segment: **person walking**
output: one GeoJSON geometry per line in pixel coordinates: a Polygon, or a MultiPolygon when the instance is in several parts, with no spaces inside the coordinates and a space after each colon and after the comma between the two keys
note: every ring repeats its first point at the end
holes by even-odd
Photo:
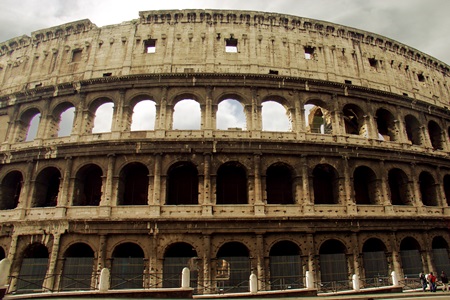
{"type": "Polygon", "coordinates": [[[420,283],[421,281],[423,291],[425,292],[427,287],[427,280],[425,275],[423,271],[419,274],[420,283]]]}
{"type": "Polygon", "coordinates": [[[436,276],[433,275],[433,272],[430,272],[428,279],[429,279],[430,285],[430,291],[432,292],[436,292],[436,280],[437,280],[436,276]]]}
{"type": "Polygon", "coordinates": [[[449,281],[447,276],[445,272],[443,271],[442,270],[440,277],[440,279],[443,285],[442,291],[445,292],[445,291],[449,291],[448,283],[449,281]]]}

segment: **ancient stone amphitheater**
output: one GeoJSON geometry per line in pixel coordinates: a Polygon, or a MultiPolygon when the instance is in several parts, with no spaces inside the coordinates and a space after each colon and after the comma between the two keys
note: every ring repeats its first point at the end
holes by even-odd
{"type": "Polygon", "coordinates": [[[416,278],[421,271],[449,271],[450,161],[449,66],[433,57],[383,36],[331,23],[283,14],[246,11],[205,10],[141,11],[138,19],[102,28],[83,20],[37,31],[0,43],[0,257],[11,260],[9,292],[50,291],[96,289],[99,271],[105,267],[111,270],[111,289],[179,287],[181,269],[189,266],[192,285],[199,294],[248,290],[249,274],[256,274],[260,291],[304,287],[307,270],[319,290],[347,288],[353,275],[358,275],[364,287],[388,283],[393,270],[402,278],[416,278]],[[218,123],[232,107],[242,120],[223,127],[218,123]],[[176,114],[180,105],[191,105],[192,111],[176,114]],[[194,118],[196,126],[178,126],[186,119],[194,118]],[[144,125],[139,125],[135,115],[145,112],[144,125]]]}

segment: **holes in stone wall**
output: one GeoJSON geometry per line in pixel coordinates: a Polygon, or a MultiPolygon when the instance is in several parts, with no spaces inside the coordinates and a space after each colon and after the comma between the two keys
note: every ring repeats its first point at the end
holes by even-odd
{"type": "Polygon", "coordinates": [[[144,40],[144,53],[156,53],[156,39],[147,39],[149,40],[144,40]]]}
{"type": "Polygon", "coordinates": [[[231,36],[230,38],[226,39],[225,40],[225,52],[230,53],[237,53],[238,51],[238,40],[234,38],[231,36]]]}

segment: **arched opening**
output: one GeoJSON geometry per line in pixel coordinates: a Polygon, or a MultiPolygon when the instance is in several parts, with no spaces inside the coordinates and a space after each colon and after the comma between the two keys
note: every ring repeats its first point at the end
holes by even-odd
{"type": "Polygon", "coordinates": [[[304,287],[303,280],[303,274],[300,248],[294,243],[290,241],[281,241],[272,246],[269,255],[270,279],[271,289],[274,290],[296,289],[304,287]]]}
{"type": "Polygon", "coordinates": [[[156,102],[149,100],[144,100],[139,102],[134,106],[133,111],[131,126],[131,131],[154,130],[155,126],[156,114],[156,102]]]}
{"type": "Polygon", "coordinates": [[[343,109],[343,115],[345,126],[346,134],[359,135],[363,135],[368,136],[367,128],[366,128],[364,120],[364,113],[360,107],[354,104],[346,104],[343,109]]]}
{"type": "Polygon", "coordinates": [[[308,101],[304,107],[305,113],[305,118],[307,129],[310,133],[325,134],[332,134],[332,118],[331,113],[324,105],[321,101],[308,101]]]}
{"type": "Polygon", "coordinates": [[[323,287],[329,286],[326,283],[337,281],[341,281],[343,285],[348,285],[349,274],[348,274],[346,254],[346,249],[343,243],[337,240],[332,239],[324,242],[321,246],[319,252],[320,276],[323,287]]]}
{"type": "Polygon", "coordinates": [[[435,181],[433,177],[430,173],[424,171],[420,173],[419,177],[419,181],[421,197],[423,204],[427,206],[438,206],[437,196],[436,189],[435,181]]]}
{"type": "Polygon", "coordinates": [[[167,185],[167,199],[166,203],[169,205],[193,205],[198,204],[198,172],[196,167],[192,163],[186,162],[178,162],[170,167],[168,172],[167,185]]]}
{"type": "Polygon", "coordinates": [[[175,104],[174,108],[173,117],[173,124],[172,128],[175,130],[197,130],[201,129],[201,110],[200,105],[197,101],[193,100],[181,100],[175,104]]]}
{"type": "Polygon", "coordinates": [[[180,242],[171,245],[167,248],[164,255],[163,270],[163,287],[168,288],[177,288],[181,287],[181,277],[182,271],[184,267],[188,267],[190,269],[191,279],[191,287],[197,287],[198,265],[198,256],[196,251],[189,243],[180,242]]]}
{"type": "Polygon", "coordinates": [[[36,290],[41,290],[43,285],[44,280],[46,275],[48,264],[48,259],[49,255],[48,250],[45,246],[39,243],[33,243],[26,248],[23,253],[23,257],[18,277],[17,278],[16,291],[22,293],[32,292],[36,290]]]}
{"type": "Polygon", "coordinates": [[[336,170],[331,166],[327,164],[318,164],[314,169],[312,173],[313,177],[314,201],[315,204],[339,204],[338,184],[337,182],[338,178],[336,170]]]}
{"type": "Polygon", "coordinates": [[[389,274],[387,259],[386,254],[387,250],[385,244],[380,240],[376,238],[370,238],[364,243],[363,248],[363,259],[366,282],[366,284],[377,286],[384,286],[389,284],[381,284],[380,281],[384,283],[389,274]],[[371,281],[366,279],[376,279],[371,281]]]}
{"type": "Polygon", "coordinates": [[[243,292],[247,292],[249,288],[248,285],[248,280],[251,273],[251,268],[249,252],[246,246],[238,242],[229,242],[221,246],[217,254],[216,264],[213,271],[213,279],[215,279],[217,283],[217,288],[225,293],[243,292]]]}
{"type": "Polygon", "coordinates": [[[443,143],[442,136],[441,131],[442,133],[441,127],[434,121],[429,121],[428,126],[428,130],[432,147],[436,150],[443,150],[443,143]]]}
{"type": "Polygon", "coordinates": [[[248,204],[247,187],[247,176],[245,168],[241,164],[237,162],[230,162],[224,164],[220,166],[217,172],[216,187],[216,199],[217,204],[248,204]]]}
{"type": "Polygon", "coordinates": [[[70,136],[72,131],[74,120],[75,112],[75,108],[72,103],[68,102],[63,102],[57,106],[54,110],[52,115],[53,117],[51,121],[51,128],[50,130],[53,137],[55,134],[60,137],[70,136]]]}
{"type": "Polygon", "coordinates": [[[18,171],[12,171],[7,174],[3,179],[1,183],[0,190],[0,210],[5,210],[12,209],[16,208],[19,202],[20,198],[20,194],[22,189],[23,181],[22,173],[18,171]]]}
{"type": "Polygon", "coordinates": [[[82,167],[77,173],[75,180],[75,192],[73,202],[73,206],[98,206],[100,202],[102,193],[102,177],[103,173],[100,167],[94,164],[89,164],[82,167]]]}
{"type": "Polygon", "coordinates": [[[145,270],[144,259],[145,257],[144,252],[140,246],[134,243],[127,242],[116,246],[112,254],[111,271],[111,289],[143,289],[144,268],[145,270]]]}
{"type": "Polygon", "coordinates": [[[25,141],[33,141],[37,136],[39,126],[40,122],[41,114],[39,113],[37,113],[32,116],[27,124],[26,129],[26,136],[25,141]]]}
{"type": "Polygon", "coordinates": [[[84,243],[77,243],[70,246],[66,251],[64,255],[64,262],[60,285],[60,290],[66,291],[71,290],[89,290],[95,288],[92,285],[92,273],[94,270],[94,252],[90,246],[84,243]]]}
{"type": "Polygon", "coordinates": [[[100,133],[111,132],[112,124],[114,109],[114,103],[112,102],[108,102],[101,104],[95,111],[94,125],[92,131],[92,133],[100,133]]]}
{"type": "Polygon", "coordinates": [[[443,181],[444,190],[446,199],[447,206],[450,206],[450,174],[449,176],[448,174],[444,176],[443,181]]]}
{"type": "Polygon", "coordinates": [[[423,267],[420,252],[420,247],[418,242],[414,238],[410,237],[405,237],[402,241],[400,245],[400,253],[403,270],[404,276],[410,278],[416,278],[419,273],[423,271],[423,267]]]}
{"type": "Polygon", "coordinates": [[[355,195],[355,200],[356,204],[361,205],[368,205],[377,203],[376,197],[378,190],[376,180],[376,176],[373,170],[368,167],[364,166],[360,166],[355,169],[353,176],[353,184],[355,195]]]}
{"type": "Polygon", "coordinates": [[[395,119],[393,115],[388,111],[384,109],[380,108],[381,109],[378,109],[376,113],[377,127],[380,139],[386,141],[397,141],[397,130],[395,124],[395,119]]]}
{"type": "Polygon", "coordinates": [[[134,162],[135,163],[130,163],[125,166],[120,173],[119,186],[119,194],[118,205],[148,205],[148,194],[149,172],[146,166],[140,163],[134,162]]]}
{"type": "Polygon", "coordinates": [[[447,275],[450,274],[450,265],[448,244],[446,240],[441,236],[438,236],[433,238],[432,245],[432,250],[434,265],[437,272],[437,277],[443,270],[447,275]]]}
{"type": "Polygon", "coordinates": [[[411,201],[409,195],[409,187],[408,178],[406,174],[400,169],[394,168],[389,171],[388,176],[388,180],[390,192],[390,196],[392,205],[411,205],[411,201]]]}
{"type": "Polygon", "coordinates": [[[222,101],[218,105],[218,109],[216,115],[216,128],[220,130],[235,129],[247,130],[246,121],[246,117],[243,105],[239,101],[231,99],[227,99],[222,101]]]}
{"type": "Polygon", "coordinates": [[[409,141],[414,145],[422,145],[422,139],[421,126],[419,122],[415,117],[411,115],[407,115],[405,118],[405,124],[407,136],[409,141]]]}
{"type": "Polygon", "coordinates": [[[292,126],[290,121],[291,117],[285,107],[279,103],[274,101],[267,101],[262,103],[262,131],[269,131],[286,132],[291,130],[292,126]]]}
{"type": "Polygon", "coordinates": [[[5,251],[3,247],[0,247],[0,261],[6,257],[5,251]]]}
{"type": "Polygon", "coordinates": [[[286,165],[281,163],[277,163],[272,165],[267,169],[266,174],[266,184],[267,204],[294,204],[293,187],[293,182],[291,169],[286,165]]]}
{"type": "Polygon", "coordinates": [[[33,203],[32,207],[52,207],[56,206],[58,198],[60,183],[61,173],[57,168],[53,167],[48,167],[41,171],[36,178],[35,185],[35,190],[33,199],[33,203]]]}

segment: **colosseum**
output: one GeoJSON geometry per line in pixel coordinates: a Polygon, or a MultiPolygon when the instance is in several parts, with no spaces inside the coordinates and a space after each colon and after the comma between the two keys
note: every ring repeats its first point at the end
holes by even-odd
{"type": "Polygon", "coordinates": [[[110,289],[143,289],[179,287],[181,269],[189,266],[191,286],[198,295],[248,291],[250,274],[256,274],[260,291],[304,288],[306,284],[305,274],[312,276],[317,291],[351,288],[351,279],[357,275],[363,287],[390,284],[392,271],[404,282],[422,272],[450,272],[449,252],[450,188],[450,161],[449,66],[421,51],[380,35],[332,23],[283,14],[248,11],[206,10],[140,11],[138,19],[99,28],[87,19],[40,30],[0,43],[0,258],[10,259],[9,292],[97,290],[100,270],[108,268],[111,274],[110,289]]]}

